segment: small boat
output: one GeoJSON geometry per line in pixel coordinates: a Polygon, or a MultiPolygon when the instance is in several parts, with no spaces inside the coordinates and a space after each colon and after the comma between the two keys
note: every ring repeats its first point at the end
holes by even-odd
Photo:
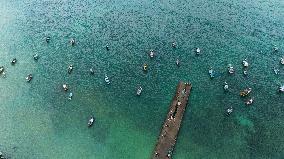
{"type": "Polygon", "coordinates": [[[213,67],[211,67],[208,72],[210,77],[210,78],[214,78],[214,74],[215,74],[212,68],[213,67]]]}
{"type": "Polygon", "coordinates": [[[284,91],[284,85],[283,85],[279,87],[279,92],[283,93],[284,91]]]}
{"type": "Polygon", "coordinates": [[[229,63],[228,68],[228,72],[231,74],[233,74],[235,71],[231,63],[230,65],[229,63]]]}
{"type": "Polygon", "coordinates": [[[141,95],[142,91],[143,90],[141,86],[139,86],[137,90],[137,93],[136,93],[139,97],[141,95]]]}
{"type": "Polygon", "coordinates": [[[284,65],[284,57],[280,59],[280,63],[283,65],[284,65]]]}
{"type": "Polygon", "coordinates": [[[49,43],[51,39],[49,36],[47,37],[46,38],[46,42],[49,43]]]}
{"type": "Polygon", "coordinates": [[[2,73],[4,79],[5,77],[6,79],[6,75],[5,71],[2,73]]]}
{"type": "Polygon", "coordinates": [[[226,114],[227,116],[231,115],[232,111],[233,113],[233,108],[231,107],[226,109],[226,114]]]}
{"type": "Polygon", "coordinates": [[[274,52],[278,52],[279,48],[275,46],[274,45],[273,50],[274,52]]]}
{"type": "Polygon", "coordinates": [[[34,60],[38,60],[39,59],[39,55],[38,54],[34,54],[33,56],[34,60]]]}
{"type": "Polygon", "coordinates": [[[155,55],[154,50],[150,50],[149,54],[150,58],[154,58],[155,55]]]}
{"type": "Polygon", "coordinates": [[[109,47],[110,46],[106,45],[106,50],[109,51],[109,47]]]}
{"type": "Polygon", "coordinates": [[[68,98],[70,100],[72,100],[73,96],[73,94],[74,93],[70,92],[68,98]]]}
{"type": "Polygon", "coordinates": [[[173,42],[172,45],[173,48],[176,48],[177,46],[176,42],[173,42]]]}
{"type": "Polygon", "coordinates": [[[278,75],[280,71],[280,70],[274,67],[273,70],[276,75],[278,75]]]}
{"type": "Polygon", "coordinates": [[[197,55],[201,54],[201,49],[200,48],[196,48],[196,53],[197,55]]]}
{"type": "Polygon", "coordinates": [[[31,81],[33,77],[32,74],[28,74],[27,78],[26,76],[26,81],[29,82],[31,81]]]}
{"type": "Polygon", "coordinates": [[[70,41],[70,43],[73,47],[75,44],[75,39],[73,37],[70,41]]]}
{"type": "Polygon", "coordinates": [[[248,71],[246,70],[244,70],[243,73],[243,75],[247,76],[248,75],[248,71]]]}
{"type": "Polygon", "coordinates": [[[66,90],[67,92],[68,88],[67,84],[63,84],[62,86],[65,92],[66,90]]]}
{"type": "Polygon", "coordinates": [[[224,82],[224,87],[223,87],[225,91],[227,91],[229,87],[228,83],[226,82],[224,82]]]}
{"type": "Polygon", "coordinates": [[[254,102],[253,98],[248,99],[245,103],[246,105],[250,105],[254,102]]]}
{"type": "Polygon", "coordinates": [[[0,74],[4,72],[4,70],[5,70],[3,66],[1,66],[0,69],[0,74]]]}
{"type": "Polygon", "coordinates": [[[68,72],[70,75],[73,69],[73,65],[69,65],[68,68],[68,72]]]}
{"type": "Polygon", "coordinates": [[[12,58],[11,64],[14,65],[17,61],[17,59],[15,57],[13,60],[12,58]]]}
{"type": "Polygon", "coordinates": [[[149,65],[145,64],[143,66],[143,71],[145,71],[146,72],[148,68],[148,66],[149,65]]]}
{"type": "Polygon", "coordinates": [[[244,90],[240,92],[240,96],[244,97],[248,95],[252,90],[251,88],[246,88],[248,89],[244,89],[244,90]]]}
{"type": "Polygon", "coordinates": [[[106,75],[105,74],[105,79],[104,79],[107,84],[109,85],[110,84],[110,80],[108,76],[106,75]]]}
{"type": "Polygon", "coordinates": [[[178,59],[176,59],[176,64],[179,68],[180,64],[180,60],[178,59]]]}
{"type": "Polygon", "coordinates": [[[91,117],[88,121],[88,127],[91,127],[93,124],[95,120],[95,119],[92,115],[91,117]]]}
{"type": "Polygon", "coordinates": [[[90,74],[92,74],[92,76],[95,72],[93,68],[90,69],[90,74]]]}
{"type": "Polygon", "coordinates": [[[2,152],[0,152],[0,159],[6,159],[6,156],[5,158],[2,152]]]}
{"type": "Polygon", "coordinates": [[[242,61],[243,67],[248,67],[249,66],[249,62],[248,64],[247,59],[246,59],[242,61]]]}

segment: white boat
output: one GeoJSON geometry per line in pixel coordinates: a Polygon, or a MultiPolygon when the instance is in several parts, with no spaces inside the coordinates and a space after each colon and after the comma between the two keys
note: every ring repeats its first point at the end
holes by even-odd
{"type": "Polygon", "coordinates": [[[12,58],[11,64],[14,65],[17,61],[17,59],[15,57],[13,60],[12,58]]]}
{"type": "Polygon", "coordinates": [[[180,66],[180,60],[178,59],[176,59],[176,65],[179,66],[180,66]]]}
{"type": "Polygon", "coordinates": [[[227,108],[226,113],[228,117],[233,111],[233,108],[231,107],[229,108],[227,108]]]}
{"type": "Polygon", "coordinates": [[[230,63],[228,66],[228,72],[231,74],[233,74],[235,71],[232,65],[230,63]]]}
{"type": "Polygon", "coordinates": [[[224,85],[224,90],[228,90],[229,86],[227,82],[225,82],[224,85]]]}
{"type": "Polygon", "coordinates": [[[279,87],[279,92],[282,92],[283,94],[284,90],[284,85],[283,85],[279,87]]]}
{"type": "Polygon", "coordinates": [[[281,58],[280,61],[281,64],[284,65],[284,58],[281,58]]]}
{"type": "Polygon", "coordinates": [[[75,39],[73,38],[70,40],[70,44],[73,46],[75,43],[75,39]]]}
{"type": "Polygon", "coordinates": [[[63,84],[62,86],[65,92],[66,90],[67,92],[68,88],[67,84],[63,84]]]}
{"type": "Polygon", "coordinates": [[[34,54],[33,56],[34,60],[38,60],[39,56],[38,54],[34,54]]]}
{"type": "Polygon", "coordinates": [[[214,74],[215,74],[212,68],[210,68],[208,72],[210,77],[210,78],[214,78],[214,74]]]}
{"type": "Polygon", "coordinates": [[[276,75],[278,75],[280,71],[280,70],[274,67],[273,70],[276,75]]]}
{"type": "Polygon", "coordinates": [[[104,79],[107,84],[110,84],[110,80],[108,76],[106,75],[105,74],[105,79],[104,79]]]}
{"type": "Polygon", "coordinates": [[[154,58],[155,54],[154,55],[154,50],[150,50],[149,54],[150,58],[154,58]]]}
{"type": "Polygon", "coordinates": [[[0,74],[4,72],[4,67],[2,65],[0,68],[0,74]]]}
{"type": "Polygon", "coordinates": [[[91,68],[90,71],[91,74],[93,75],[95,72],[93,68],[91,68]]]}
{"type": "Polygon", "coordinates": [[[248,99],[245,103],[247,105],[251,105],[253,102],[254,101],[253,98],[248,99]]]}
{"type": "Polygon", "coordinates": [[[70,92],[68,98],[70,100],[72,100],[73,96],[73,94],[74,93],[70,92]]]}
{"type": "Polygon", "coordinates": [[[249,64],[246,59],[242,61],[242,63],[244,67],[248,67],[249,65],[249,64]]]}
{"type": "Polygon", "coordinates": [[[28,74],[28,76],[26,78],[27,82],[30,82],[31,81],[33,77],[32,78],[32,74],[28,74]]]}
{"type": "Polygon", "coordinates": [[[143,90],[141,86],[139,86],[137,90],[137,93],[136,93],[139,97],[141,95],[142,91],[143,90]]]}
{"type": "Polygon", "coordinates": [[[198,56],[201,52],[201,49],[200,48],[196,48],[196,53],[198,56]]]}
{"type": "Polygon", "coordinates": [[[69,65],[68,68],[68,73],[70,74],[71,73],[73,69],[73,65],[69,65]]]}
{"type": "Polygon", "coordinates": [[[88,127],[91,127],[93,124],[95,120],[95,119],[92,115],[88,122],[88,127]]]}

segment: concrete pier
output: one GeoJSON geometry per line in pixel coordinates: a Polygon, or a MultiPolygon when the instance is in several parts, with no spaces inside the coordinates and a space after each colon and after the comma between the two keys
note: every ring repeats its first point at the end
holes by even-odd
{"type": "Polygon", "coordinates": [[[161,129],[160,135],[153,153],[152,158],[153,159],[171,159],[174,148],[178,134],[181,124],[183,116],[188,100],[188,98],[190,94],[191,87],[192,87],[190,83],[186,83],[180,82],[179,83],[177,87],[175,95],[172,100],[169,111],[163,125],[161,129]]]}

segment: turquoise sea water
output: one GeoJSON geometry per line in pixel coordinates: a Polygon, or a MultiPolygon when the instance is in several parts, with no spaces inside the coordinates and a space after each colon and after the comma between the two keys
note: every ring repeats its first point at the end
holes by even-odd
{"type": "Polygon", "coordinates": [[[0,78],[0,151],[15,159],[68,159],[72,158],[93,159],[144,159],[150,157],[176,86],[179,80],[192,82],[193,88],[174,154],[174,159],[280,159],[284,157],[284,94],[278,94],[276,90],[279,84],[284,83],[284,67],[279,64],[280,57],[284,56],[284,2],[280,0],[259,0],[251,1],[239,0],[232,2],[228,0],[165,0],[161,1],[99,0],[46,0],[42,1],[30,0],[0,0],[0,64],[6,68],[6,78],[0,78]],[[250,107],[246,107],[238,92],[248,86],[253,88],[251,96],[255,98],[255,103],[250,107]],[[246,57],[250,63],[248,78],[243,77],[241,61],[246,57]],[[68,94],[61,89],[64,82],[69,84],[74,96],[72,101],[67,100],[68,94]],[[218,73],[218,77],[210,81],[207,71],[211,65],[218,73]],[[92,128],[87,128],[87,121],[90,115],[95,115],[97,121],[92,128]],[[230,62],[236,69],[236,74],[231,76],[226,73],[226,67],[230,62]],[[147,55],[147,50],[154,49],[158,55],[152,61],[147,55]],[[225,109],[231,106],[235,109],[230,117],[223,116],[225,109]],[[135,97],[137,85],[144,87],[141,97],[135,97]],[[225,80],[230,84],[229,93],[224,93],[222,86],[225,80]],[[35,78],[29,83],[25,82],[25,76],[31,72],[35,78]],[[194,47],[200,47],[203,54],[199,56],[194,55],[194,47]],[[142,72],[142,63],[148,63],[149,69],[147,74],[142,72]],[[104,81],[105,73],[109,76],[112,83],[107,86],[104,81]],[[67,74],[67,67],[71,64],[75,65],[72,74],[67,74]],[[73,48],[69,43],[70,38],[75,38],[77,43],[73,48]],[[280,69],[280,75],[275,75],[272,70],[273,66],[280,69]],[[88,71],[92,66],[96,69],[95,75],[90,75],[88,71]],[[9,63],[15,56],[18,60],[14,67],[9,63]],[[36,52],[40,58],[36,63],[32,57],[36,52]],[[175,65],[176,58],[180,58],[181,64],[179,68],[175,65]],[[273,52],[274,44],[280,49],[278,53],[273,52]],[[49,45],[45,41],[45,36],[51,36],[49,45]],[[177,48],[173,49],[170,44],[177,41],[177,48]],[[108,52],[105,48],[106,44],[111,48],[108,52]]]}

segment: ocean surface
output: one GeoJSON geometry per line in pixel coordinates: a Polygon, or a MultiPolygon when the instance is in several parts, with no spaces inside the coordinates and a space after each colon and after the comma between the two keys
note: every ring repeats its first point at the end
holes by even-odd
{"type": "Polygon", "coordinates": [[[284,68],[279,62],[284,55],[284,0],[157,0],[10,0],[0,0],[0,66],[5,66],[6,78],[0,77],[0,149],[8,158],[16,159],[150,159],[178,81],[190,81],[193,87],[173,156],[174,159],[284,159],[284,94],[277,93],[277,88],[284,83],[284,68]],[[255,101],[250,107],[244,104],[245,98],[239,97],[239,92],[248,86],[252,88],[251,96],[255,101]],[[248,78],[242,75],[242,61],[245,57],[249,60],[248,78]],[[87,128],[87,121],[92,114],[97,118],[92,128],[87,128]],[[211,66],[217,72],[217,76],[211,80],[207,72],[211,66]],[[237,72],[233,75],[228,75],[227,64],[232,64],[237,72]],[[235,109],[230,117],[224,115],[226,108],[231,106],[235,109]],[[151,60],[147,54],[150,49],[154,49],[157,55],[151,60]],[[143,91],[140,97],[136,97],[136,88],[142,85],[143,91]],[[33,80],[29,83],[24,80],[28,73],[33,74],[33,80]],[[226,80],[229,85],[229,92],[225,93],[222,86],[226,80]],[[106,73],[110,78],[112,84],[108,85],[103,80],[106,73]],[[142,66],[146,62],[149,67],[148,73],[142,72],[142,66]],[[196,56],[194,51],[196,47],[200,47],[203,54],[196,56]],[[71,63],[75,68],[70,75],[66,70],[71,63]],[[62,86],[66,82],[69,86],[68,92],[63,91],[62,86]],[[72,47],[68,41],[73,37],[77,43],[72,47]],[[19,61],[14,66],[9,63],[14,57],[19,61]],[[69,92],[74,93],[73,100],[67,100],[69,92]],[[274,74],[272,67],[279,68],[280,74],[274,74]],[[40,57],[38,61],[34,61],[33,56],[36,52],[40,57]],[[92,66],[95,70],[95,75],[90,75],[89,70],[92,66]],[[176,58],[180,59],[180,68],[175,65],[176,58]],[[171,45],[174,41],[178,44],[174,50],[171,45]],[[45,37],[51,37],[50,43],[46,43],[45,37]],[[279,48],[278,52],[272,51],[275,46],[279,48]],[[109,52],[104,46],[109,45],[109,52]]]}

